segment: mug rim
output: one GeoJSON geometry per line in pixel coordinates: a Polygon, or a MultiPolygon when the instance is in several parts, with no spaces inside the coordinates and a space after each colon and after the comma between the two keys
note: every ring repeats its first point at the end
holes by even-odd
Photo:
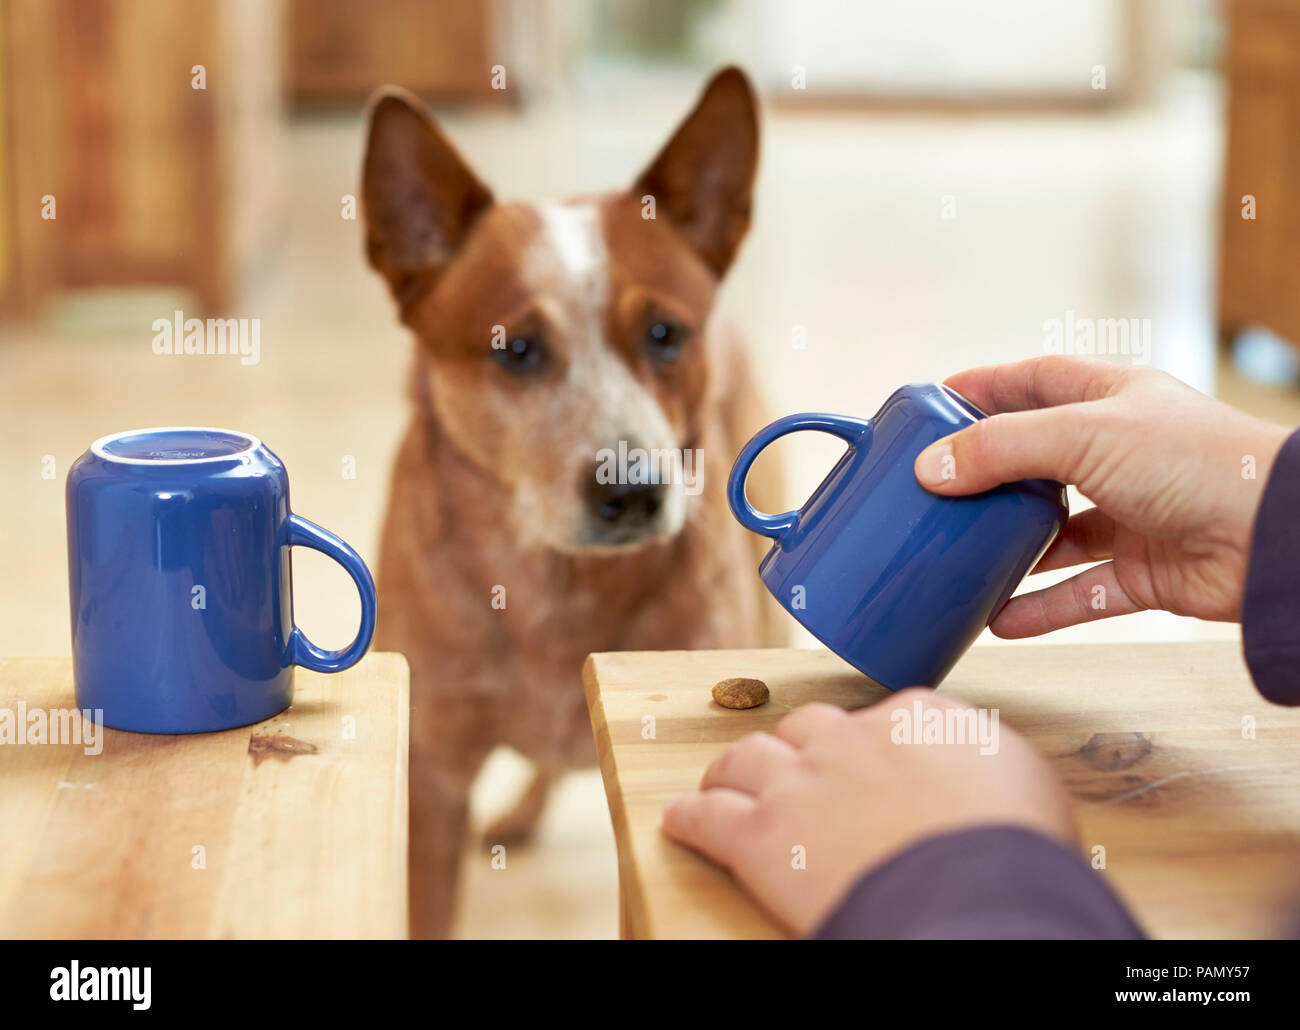
{"type": "Polygon", "coordinates": [[[123,430],[100,437],[91,444],[91,453],[104,460],[121,464],[149,466],[166,466],[189,465],[218,462],[227,462],[262,447],[262,441],[253,434],[238,430],[204,426],[161,426],[123,430]],[[178,432],[196,432],[225,434],[243,439],[247,444],[242,449],[229,453],[196,458],[135,458],[112,454],[105,450],[106,446],[125,437],[146,434],[160,434],[178,432]]]}

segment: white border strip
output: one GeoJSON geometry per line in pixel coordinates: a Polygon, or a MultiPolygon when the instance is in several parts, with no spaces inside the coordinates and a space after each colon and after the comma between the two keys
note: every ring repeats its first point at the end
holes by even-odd
{"type": "Polygon", "coordinates": [[[102,459],[118,463],[142,465],[187,465],[229,460],[245,454],[261,446],[261,439],[241,431],[211,427],[181,426],[170,426],[135,429],[109,434],[94,441],[91,445],[91,452],[102,459]],[[228,434],[248,441],[248,447],[233,453],[201,458],[162,459],[146,458],[128,458],[110,454],[104,450],[105,445],[125,437],[146,434],[159,434],[172,432],[202,432],[228,434]]]}

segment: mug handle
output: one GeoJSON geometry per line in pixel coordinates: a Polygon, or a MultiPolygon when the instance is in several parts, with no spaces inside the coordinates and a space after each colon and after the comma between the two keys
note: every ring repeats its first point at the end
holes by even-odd
{"type": "Polygon", "coordinates": [[[319,672],[338,672],[351,667],[365,654],[372,640],[376,619],[376,590],[371,574],[358,553],[338,537],[299,515],[290,513],[287,519],[287,545],[292,546],[307,546],[322,552],[342,565],[350,574],[360,594],[361,620],[357,636],[351,644],[341,650],[327,651],[311,643],[295,624],[292,632],[291,659],[294,664],[319,672]]]}
{"type": "Polygon", "coordinates": [[[799,514],[796,509],[775,515],[759,512],[747,501],[745,483],[752,463],[766,447],[780,437],[802,430],[825,432],[845,440],[851,449],[868,444],[872,426],[871,420],[827,414],[802,413],[785,416],[762,429],[745,445],[733,465],[728,484],[728,500],[736,519],[748,529],[756,533],[775,538],[793,525],[799,514]]]}

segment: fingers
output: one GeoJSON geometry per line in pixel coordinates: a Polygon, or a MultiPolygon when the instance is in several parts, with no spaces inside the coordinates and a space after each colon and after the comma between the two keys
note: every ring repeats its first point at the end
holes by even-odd
{"type": "Polygon", "coordinates": [[[1035,636],[1073,625],[1145,610],[1146,606],[1136,602],[1121,587],[1116,577],[1113,562],[1107,562],[1045,589],[1013,597],[990,623],[990,628],[995,635],[1009,639],[1035,636]]]}
{"type": "Polygon", "coordinates": [[[832,705],[821,703],[808,703],[782,718],[774,730],[776,736],[796,749],[806,747],[810,740],[848,717],[845,711],[832,705]]]}
{"type": "Polygon", "coordinates": [[[981,492],[1001,484],[1027,478],[1048,478],[1077,483],[1092,424],[1084,404],[1116,393],[1133,375],[1132,370],[1103,361],[1052,355],[1009,364],[981,367],[957,374],[946,381],[948,385],[993,416],[930,446],[916,459],[915,470],[919,483],[936,493],[958,495],[981,492]]]}
{"type": "Polygon", "coordinates": [[[978,422],[925,448],[915,461],[914,472],[921,485],[935,493],[953,495],[979,493],[1002,484],[1029,478],[1045,478],[1077,483],[1082,473],[1082,463],[1091,435],[1088,417],[1077,403],[1039,410],[1001,414],[978,422]]]}
{"type": "Polygon", "coordinates": [[[730,746],[709,765],[701,779],[700,788],[704,792],[714,788],[725,788],[744,792],[750,795],[758,795],[766,785],[785,774],[797,759],[795,748],[787,742],[767,733],[754,733],[742,738],[730,746]]]}
{"type": "Polygon", "coordinates": [[[715,788],[704,792],[687,795],[673,801],[665,809],[662,828],[668,836],[700,852],[723,867],[731,868],[733,856],[757,807],[758,801],[749,794],[723,788],[715,788]]]}
{"type": "Polygon", "coordinates": [[[797,750],[805,748],[815,739],[824,736],[846,721],[865,723],[884,720],[890,712],[900,706],[909,706],[919,699],[927,707],[963,707],[966,703],[938,692],[931,688],[918,686],[892,693],[875,704],[849,712],[829,704],[811,703],[802,706],[783,718],[775,729],[776,735],[797,750]]]}
{"type": "Polygon", "coordinates": [[[1105,361],[1054,355],[1050,355],[1019,362],[979,367],[959,373],[945,380],[946,384],[990,414],[1037,409],[1092,400],[1115,392],[1128,376],[1128,370],[1105,361]]]}
{"type": "Polygon", "coordinates": [[[1036,573],[1065,568],[1080,564],[1105,560],[1113,557],[1115,522],[1098,508],[1093,507],[1070,517],[1061,533],[1045,553],[1032,572],[1036,573]]]}

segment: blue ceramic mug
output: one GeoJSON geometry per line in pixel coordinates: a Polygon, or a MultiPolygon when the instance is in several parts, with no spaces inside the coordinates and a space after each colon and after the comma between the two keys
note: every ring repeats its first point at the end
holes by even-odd
{"type": "Polygon", "coordinates": [[[1062,484],[1040,480],[1022,481],[970,497],[946,498],[925,491],[914,478],[913,461],[926,446],[988,416],[945,385],[921,384],[899,388],[871,420],[828,414],[795,414],[776,421],[759,432],[739,453],[728,484],[729,505],[741,524],[776,541],[760,565],[760,578],[780,603],[821,642],[869,677],[890,689],[937,685],[1006,601],[1062,528],[1069,514],[1062,484]],[[804,429],[840,436],[849,447],[803,508],[781,514],[761,514],[747,501],[744,482],[757,455],[777,438],[804,429]]]}
{"type": "Polygon", "coordinates": [[[331,673],[353,666],[367,651],[375,626],[376,602],[373,579],[359,555],[340,539],[290,511],[287,473],[279,458],[253,436],[230,430],[179,427],[129,431],[100,438],[69,469],[66,492],[73,664],[78,708],[102,711],[102,723],[116,729],[155,733],[190,733],[227,729],[261,721],[287,708],[292,698],[293,665],[331,673]],[[318,549],[345,566],[361,594],[361,625],[355,640],[343,650],[326,651],[311,643],[293,623],[290,547],[297,545],[318,549]]]}

